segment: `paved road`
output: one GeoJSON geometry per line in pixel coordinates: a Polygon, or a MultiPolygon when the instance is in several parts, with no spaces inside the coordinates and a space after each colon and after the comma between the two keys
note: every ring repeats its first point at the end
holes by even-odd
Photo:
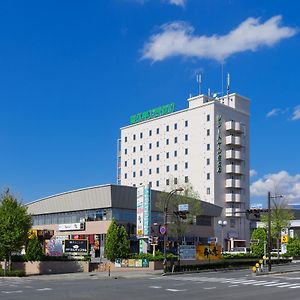
{"type": "Polygon", "coordinates": [[[207,300],[212,299],[262,299],[266,300],[270,299],[274,300],[291,299],[299,299],[300,287],[300,271],[281,274],[274,274],[253,277],[247,269],[241,271],[219,272],[211,272],[195,274],[187,274],[168,276],[149,275],[144,277],[140,276],[114,279],[114,277],[82,276],[58,276],[19,278],[0,278],[0,299],[7,300],[34,300],[43,298],[43,300],[49,299],[53,300],[64,299],[141,299],[145,300],[162,299],[170,299],[170,297],[178,299],[203,299],[207,300]]]}

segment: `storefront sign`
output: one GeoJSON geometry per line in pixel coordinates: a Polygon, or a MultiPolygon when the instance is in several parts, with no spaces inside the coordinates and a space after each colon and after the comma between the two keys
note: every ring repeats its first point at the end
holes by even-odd
{"type": "Polygon", "coordinates": [[[82,230],[86,229],[84,227],[84,223],[72,223],[68,224],[59,224],[58,226],[58,230],[61,231],[78,230],[82,230]]]}
{"type": "Polygon", "coordinates": [[[196,258],[196,246],[192,245],[181,245],[179,248],[180,261],[181,260],[195,260],[196,258]]]}
{"type": "Polygon", "coordinates": [[[88,241],[86,240],[82,240],[68,239],[70,240],[65,240],[64,245],[65,243],[64,249],[64,253],[66,253],[84,255],[88,254],[88,241]]]}
{"type": "Polygon", "coordinates": [[[130,119],[130,124],[135,124],[144,121],[154,118],[162,116],[174,112],[175,108],[175,104],[173,103],[171,103],[163,106],[148,110],[141,113],[136,114],[131,116],[130,119]]]}
{"type": "Polygon", "coordinates": [[[196,248],[196,256],[197,260],[217,260],[221,259],[221,246],[219,245],[217,246],[213,243],[209,245],[197,245],[196,248]]]}
{"type": "Polygon", "coordinates": [[[217,115],[217,156],[216,160],[217,164],[217,173],[221,173],[222,171],[222,138],[221,133],[222,121],[222,117],[221,115],[217,115]]]}
{"type": "Polygon", "coordinates": [[[49,240],[46,241],[45,250],[46,255],[49,256],[62,256],[63,254],[63,247],[62,240],[60,239],[56,239],[56,237],[54,237],[49,240]]]}

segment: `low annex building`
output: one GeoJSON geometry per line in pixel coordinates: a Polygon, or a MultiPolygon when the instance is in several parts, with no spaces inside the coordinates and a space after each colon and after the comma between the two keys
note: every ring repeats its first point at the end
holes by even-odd
{"type": "MultiPolygon", "coordinates": [[[[124,225],[130,237],[132,251],[138,252],[138,241],[136,237],[136,223],[137,189],[136,187],[109,184],[104,185],[89,187],[62,193],[37,200],[27,204],[28,211],[33,217],[33,229],[40,233],[45,245],[52,238],[56,238],[61,240],[68,239],[88,239],[90,246],[92,257],[104,257],[105,237],[112,219],[116,220],[118,224],[124,225]]],[[[201,201],[202,215],[198,217],[193,225],[190,225],[185,239],[187,243],[196,244],[206,244],[209,238],[215,236],[214,225],[215,218],[221,216],[222,208],[213,204],[201,201]]],[[[151,190],[151,233],[154,235],[158,234],[153,224],[163,224],[163,215],[160,209],[156,208],[155,204],[158,198],[159,191],[151,190]]],[[[162,235],[159,244],[162,249],[162,235]]]]}

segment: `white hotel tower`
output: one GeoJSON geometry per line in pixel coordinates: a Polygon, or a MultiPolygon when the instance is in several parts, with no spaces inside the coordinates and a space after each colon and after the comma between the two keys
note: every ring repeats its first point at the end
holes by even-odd
{"type": "Polygon", "coordinates": [[[131,117],[131,125],[121,128],[121,137],[119,141],[118,174],[118,183],[123,185],[136,186],[149,184],[154,189],[167,191],[186,182],[191,183],[200,196],[201,200],[215,204],[223,207],[222,217],[214,219],[214,224],[217,236],[221,239],[221,229],[227,242],[225,248],[233,247],[233,241],[245,240],[249,241],[249,224],[244,213],[249,207],[249,99],[234,93],[219,98],[213,98],[205,95],[201,95],[187,99],[189,104],[187,109],[175,111],[172,104],[142,113],[131,117]],[[222,228],[218,224],[219,219],[227,221],[227,225],[222,228]]]}

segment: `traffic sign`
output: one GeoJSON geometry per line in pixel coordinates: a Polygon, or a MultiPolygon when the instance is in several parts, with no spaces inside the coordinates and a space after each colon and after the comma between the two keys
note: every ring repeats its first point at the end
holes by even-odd
{"type": "Polygon", "coordinates": [[[288,235],[282,235],[281,238],[281,243],[288,243],[288,235]]]}
{"type": "Polygon", "coordinates": [[[166,227],[167,226],[162,226],[164,225],[160,226],[160,230],[159,228],[160,234],[165,235],[167,230],[166,227]]]}

